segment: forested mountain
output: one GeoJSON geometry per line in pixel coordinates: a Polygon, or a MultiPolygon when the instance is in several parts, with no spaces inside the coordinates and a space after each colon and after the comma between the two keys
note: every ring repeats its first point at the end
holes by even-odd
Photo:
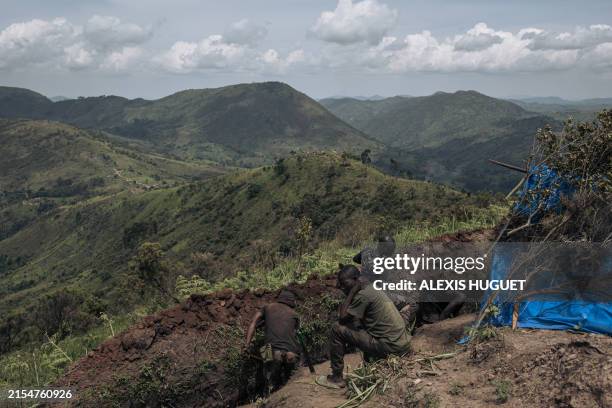
{"type": "Polygon", "coordinates": [[[375,148],[378,144],[331,114],[314,100],[285,84],[276,82],[242,84],[212,89],[186,90],[158,100],[128,99],[116,96],[105,96],[73,99],[55,102],[33,92],[16,88],[0,88],[0,117],[42,118],[64,122],[83,128],[103,130],[119,136],[148,141],[157,151],[189,159],[210,159],[220,163],[245,166],[267,163],[292,151],[333,149],[358,153],[367,148],[375,148]]]}
{"type": "Polygon", "coordinates": [[[453,94],[440,92],[430,96],[420,97],[395,97],[377,101],[362,101],[354,99],[327,99],[321,101],[330,111],[352,125],[384,143],[387,147],[373,157],[377,165],[393,173],[432,180],[472,191],[482,190],[503,191],[510,189],[518,180],[520,176],[507,170],[489,165],[487,159],[491,158],[518,164],[527,157],[536,131],[547,125],[560,128],[560,122],[548,116],[527,111],[512,102],[492,98],[474,91],[459,91],[453,94]]]}

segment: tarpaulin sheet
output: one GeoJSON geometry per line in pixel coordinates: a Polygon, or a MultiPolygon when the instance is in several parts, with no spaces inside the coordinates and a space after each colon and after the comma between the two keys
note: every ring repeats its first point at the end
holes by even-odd
{"type": "MultiPolygon", "coordinates": [[[[517,326],[521,328],[532,328],[558,330],[566,330],[570,329],[579,331],[612,335],[612,302],[593,302],[574,299],[565,301],[535,300],[524,301],[519,303],[517,326]]],[[[499,326],[511,326],[514,303],[506,300],[506,293],[499,293],[492,303],[499,308],[499,315],[490,317],[490,323],[499,326]]],[[[494,251],[493,261],[490,272],[490,279],[504,279],[507,275],[513,256],[512,252],[506,251],[494,251]]],[[[487,303],[488,295],[483,303],[483,308],[487,303]]]]}

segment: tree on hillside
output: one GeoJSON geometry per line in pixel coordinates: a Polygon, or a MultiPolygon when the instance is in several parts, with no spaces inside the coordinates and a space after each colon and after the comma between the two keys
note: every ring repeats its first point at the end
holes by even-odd
{"type": "Polygon", "coordinates": [[[87,294],[74,290],[63,290],[45,296],[39,300],[33,311],[32,318],[35,327],[39,329],[40,333],[49,336],[55,336],[60,339],[72,333],[79,333],[85,331],[95,323],[98,315],[104,310],[99,300],[87,294]]]}
{"type": "Polygon", "coordinates": [[[5,322],[0,325],[0,354],[10,351],[14,345],[18,343],[18,337],[21,330],[25,323],[22,316],[10,316],[5,322]]]}
{"type": "Polygon", "coordinates": [[[361,160],[362,163],[366,165],[371,163],[371,156],[370,158],[371,150],[369,149],[367,149],[363,151],[360,156],[361,160]]]}
{"type": "Polygon", "coordinates": [[[299,278],[301,270],[302,258],[307,250],[309,245],[312,238],[313,229],[312,220],[309,218],[304,216],[300,218],[299,217],[295,233],[295,238],[297,243],[298,257],[298,265],[295,272],[295,277],[296,281],[299,278]]]}
{"type": "Polygon", "coordinates": [[[177,303],[181,303],[173,294],[172,288],[174,287],[173,275],[168,265],[163,252],[159,243],[144,242],[139,248],[137,254],[134,259],[134,268],[140,281],[146,286],[155,290],[163,296],[171,299],[177,303]]]}

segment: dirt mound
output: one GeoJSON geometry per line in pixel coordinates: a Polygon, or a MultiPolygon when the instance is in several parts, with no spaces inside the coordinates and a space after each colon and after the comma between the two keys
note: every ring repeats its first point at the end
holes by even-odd
{"type": "Polygon", "coordinates": [[[494,241],[496,233],[495,229],[477,229],[479,230],[466,231],[462,231],[441,235],[429,241],[432,242],[441,242],[445,243],[456,242],[479,242],[494,241]]]}
{"type": "MultiPolygon", "coordinates": [[[[405,368],[405,374],[382,394],[377,395],[361,406],[371,408],[383,406],[402,407],[470,407],[481,408],[499,405],[513,407],[612,407],[612,338],[601,335],[579,334],[560,331],[499,329],[496,337],[484,342],[462,346],[456,342],[462,335],[463,329],[475,319],[475,315],[465,315],[425,326],[418,330],[412,340],[413,354],[402,358],[405,368]],[[426,356],[438,356],[444,353],[457,353],[453,358],[437,360],[429,366],[414,362],[426,356]]],[[[315,384],[307,369],[302,369],[287,386],[271,396],[265,406],[269,408],[294,407],[304,408],[335,407],[346,401],[343,391],[326,389],[315,384]]],[[[350,355],[348,364],[354,369],[359,363],[359,355],[350,355]]],[[[317,374],[329,373],[329,364],[317,366],[317,374]]]]}
{"type": "Polygon", "coordinates": [[[544,405],[554,402],[556,406],[567,407],[586,407],[591,406],[608,407],[612,406],[611,391],[612,373],[611,356],[593,345],[590,341],[577,339],[570,342],[556,344],[534,359],[524,361],[522,365],[514,368],[514,375],[517,379],[522,394],[544,405]],[[536,391],[531,383],[525,379],[529,377],[536,378],[543,384],[549,384],[548,389],[536,391]]]}
{"type": "MultiPolygon", "coordinates": [[[[75,388],[82,404],[89,406],[96,404],[122,406],[170,406],[181,407],[202,406],[211,407],[232,406],[245,396],[239,395],[239,390],[243,390],[240,375],[244,369],[241,352],[245,331],[253,314],[264,304],[273,300],[277,293],[262,290],[251,292],[225,290],[219,293],[208,295],[194,295],[182,304],[146,318],[125,332],[105,342],[73,365],[55,385],[75,388]]],[[[304,284],[293,287],[299,296],[298,307],[306,305],[311,309],[317,305],[311,299],[321,299],[323,304],[334,292],[335,280],[331,278],[312,278],[304,284]]],[[[312,313],[324,313],[326,310],[311,310],[312,313]]]]}

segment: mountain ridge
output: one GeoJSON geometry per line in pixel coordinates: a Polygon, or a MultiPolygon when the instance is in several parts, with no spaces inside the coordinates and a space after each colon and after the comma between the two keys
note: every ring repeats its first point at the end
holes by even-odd
{"type": "Polygon", "coordinates": [[[28,96],[37,102],[32,109],[22,105],[9,110],[6,101],[16,92],[0,87],[0,117],[29,117],[62,121],[79,127],[100,129],[123,137],[146,140],[155,144],[160,152],[171,153],[184,158],[211,159],[222,163],[249,166],[273,162],[275,158],[285,156],[294,150],[321,150],[325,149],[346,150],[356,154],[367,148],[372,149],[378,147],[378,142],[337,118],[308,96],[281,82],[265,82],[231,85],[219,88],[193,89],[183,90],[156,100],[130,99],[114,95],[72,99],[56,102],[33,92],[21,91],[21,98],[25,100],[28,96]]]}

